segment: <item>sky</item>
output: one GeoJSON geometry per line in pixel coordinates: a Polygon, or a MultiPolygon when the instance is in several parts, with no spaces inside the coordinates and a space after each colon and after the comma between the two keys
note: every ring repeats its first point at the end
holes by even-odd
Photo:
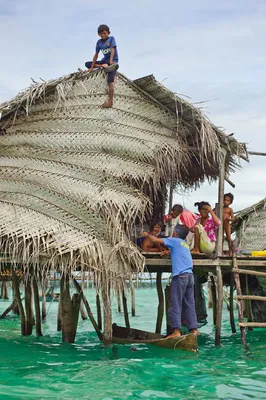
{"type": "MultiPolygon", "coordinates": [[[[109,25],[118,45],[121,72],[132,80],[153,73],[157,79],[174,92],[187,95],[192,102],[205,101],[203,112],[218,126],[224,128],[227,133],[234,133],[236,138],[240,141],[248,143],[249,150],[266,152],[266,58],[265,54],[266,42],[266,0],[225,0],[218,2],[211,0],[135,0],[131,2],[123,0],[114,0],[108,3],[86,0],[0,0],[0,43],[1,51],[0,74],[0,102],[7,100],[31,84],[31,77],[38,81],[40,77],[46,80],[64,75],[84,67],[84,62],[92,58],[97,40],[97,26],[103,23],[109,25]]],[[[226,184],[225,190],[233,192],[235,199],[233,206],[236,211],[253,204],[266,196],[266,157],[250,156],[250,163],[242,163],[243,169],[229,177],[236,185],[235,190],[226,184]]],[[[217,199],[217,185],[207,183],[195,192],[183,194],[175,194],[174,201],[194,210],[194,201],[208,200],[213,206],[217,199]]]]}

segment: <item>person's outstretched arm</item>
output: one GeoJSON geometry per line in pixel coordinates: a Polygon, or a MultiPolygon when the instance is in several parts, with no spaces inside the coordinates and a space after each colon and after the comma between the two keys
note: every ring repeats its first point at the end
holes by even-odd
{"type": "Polygon", "coordinates": [[[163,239],[159,238],[158,238],[155,236],[148,234],[150,233],[144,232],[143,232],[142,236],[147,237],[152,241],[152,243],[160,244],[163,245],[164,243],[163,239]]]}

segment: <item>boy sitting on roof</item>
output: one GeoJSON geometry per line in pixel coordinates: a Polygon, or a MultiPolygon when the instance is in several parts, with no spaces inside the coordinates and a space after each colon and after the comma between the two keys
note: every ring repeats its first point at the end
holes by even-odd
{"type": "Polygon", "coordinates": [[[169,337],[169,338],[181,336],[180,330],[181,328],[181,315],[183,314],[187,326],[191,333],[198,334],[197,327],[197,320],[195,308],[194,291],[194,286],[193,263],[188,244],[184,241],[189,231],[187,227],[183,225],[176,225],[173,233],[173,237],[169,238],[158,238],[149,234],[144,231],[143,235],[149,238],[152,242],[169,248],[171,253],[172,271],[171,296],[170,305],[168,313],[169,319],[173,332],[169,337]]]}
{"type": "Polygon", "coordinates": [[[110,28],[106,25],[100,25],[98,28],[98,35],[102,38],[97,41],[96,47],[96,51],[92,61],[85,62],[85,66],[89,69],[89,72],[92,72],[94,68],[103,68],[108,75],[107,81],[109,88],[109,99],[103,105],[103,107],[108,108],[113,107],[114,87],[114,81],[117,69],[118,69],[118,55],[116,42],[114,37],[110,36],[110,28]],[[98,61],[98,57],[100,50],[104,56],[102,60],[98,61]]]}

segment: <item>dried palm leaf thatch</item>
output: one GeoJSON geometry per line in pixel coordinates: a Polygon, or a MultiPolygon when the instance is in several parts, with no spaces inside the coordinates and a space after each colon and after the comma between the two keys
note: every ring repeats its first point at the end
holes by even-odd
{"type": "Polygon", "coordinates": [[[242,210],[236,214],[234,223],[233,224],[233,229],[235,230],[237,238],[237,245],[239,249],[247,251],[262,250],[266,250],[266,197],[264,199],[253,205],[242,210]]]}
{"type": "Polygon", "coordinates": [[[130,231],[137,218],[142,221],[145,215],[152,212],[152,200],[171,182],[186,187],[197,186],[206,179],[216,179],[219,172],[219,150],[221,146],[228,148],[227,173],[238,167],[237,157],[247,157],[246,146],[227,136],[208,121],[201,111],[156,82],[153,76],[145,77],[133,82],[121,74],[117,74],[115,101],[114,108],[104,109],[99,106],[106,100],[106,77],[103,72],[97,71],[91,74],[84,72],[74,73],[58,79],[36,84],[0,106],[2,117],[0,123],[0,252],[9,256],[13,264],[22,263],[25,268],[29,267],[44,271],[53,268],[71,270],[78,268],[96,271],[97,286],[108,276],[111,281],[120,285],[126,277],[143,269],[144,259],[130,240],[130,231]]]}

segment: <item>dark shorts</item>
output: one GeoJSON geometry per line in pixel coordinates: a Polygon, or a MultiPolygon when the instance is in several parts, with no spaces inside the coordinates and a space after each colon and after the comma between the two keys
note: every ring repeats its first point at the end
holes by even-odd
{"type": "MultiPolygon", "coordinates": [[[[118,71],[114,70],[116,71],[112,71],[107,74],[107,82],[109,83],[113,83],[115,78],[116,72],[118,71]]],[[[105,64],[111,65],[110,64],[110,63],[103,60],[95,62],[100,65],[105,64]]],[[[89,69],[90,69],[92,65],[92,61],[87,61],[86,63],[85,61],[85,66],[89,69]]]]}

